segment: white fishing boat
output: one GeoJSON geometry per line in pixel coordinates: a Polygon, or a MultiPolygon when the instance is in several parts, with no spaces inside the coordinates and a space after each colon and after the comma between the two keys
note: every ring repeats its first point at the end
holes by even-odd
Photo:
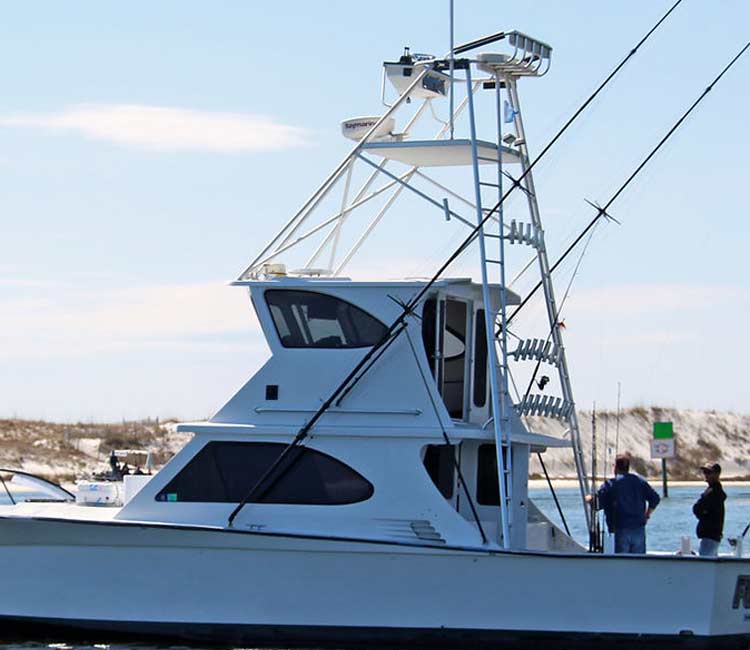
{"type": "Polygon", "coordinates": [[[528,499],[529,454],[569,446],[577,462],[582,497],[588,493],[572,391],[517,87],[548,72],[552,47],[518,32],[506,32],[455,47],[446,59],[408,53],[384,66],[383,115],[345,120],[341,130],[355,142],[350,152],[233,284],[248,291],[272,357],[209,421],[179,425],[194,438],[121,507],[92,507],[63,493],[0,506],[0,628],[58,629],[282,646],[362,646],[389,645],[499,647],[598,647],[601,641],[693,647],[746,647],[750,641],[750,561],[737,557],[632,556],[589,552],[551,521],[528,499]],[[463,223],[468,234],[483,223],[463,252],[476,260],[477,279],[444,277],[435,280],[359,281],[343,274],[388,210],[404,221],[412,213],[398,210],[399,200],[408,195],[422,202],[438,227],[463,223]],[[513,318],[524,297],[510,289],[506,277],[529,261],[540,283],[545,316],[522,333],[513,318]],[[532,414],[560,422],[560,436],[535,434],[525,422],[532,414]],[[524,199],[512,220],[496,204],[514,184],[524,199]],[[433,120],[437,104],[448,120],[433,120]]]}

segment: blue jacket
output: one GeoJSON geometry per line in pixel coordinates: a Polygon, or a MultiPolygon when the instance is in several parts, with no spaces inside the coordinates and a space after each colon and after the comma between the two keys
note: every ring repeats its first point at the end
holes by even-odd
{"type": "Polygon", "coordinates": [[[659,504],[660,498],[646,480],[636,474],[628,473],[608,480],[601,486],[597,494],[598,498],[598,508],[604,510],[607,523],[610,532],[643,527],[646,522],[646,503],[651,510],[659,504]]]}

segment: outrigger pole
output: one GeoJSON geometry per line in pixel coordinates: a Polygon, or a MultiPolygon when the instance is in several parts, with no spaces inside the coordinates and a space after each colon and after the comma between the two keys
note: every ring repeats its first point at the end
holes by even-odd
{"type": "MultiPolygon", "coordinates": [[[[512,184],[496,204],[477,224],[457,248],[409,302],[405,304],[401,313],[387,329],[382,338],[368,351],[316,412],[301,428],[293,439],[228,517],[228,526],[232,525],[235,518],[248,502],[265,493],[282,477],[291,464],[289,464],[274,476],[275,472],[287,458],[293,449],[305,439],[314,425],[346,389],[350,381],[355,378],[382,346],[387,344],[395,334],[403,330],[402,326],[428,291],[452,263],[470,245],[486,223],[493,218],[508,197],[522,182],[562,136],[658,28],[684,0],[677,0],[655,25],[651,28],[557,132],[540,153],[526,168],[518,179],[514,179],[512,184]]],[[[298,216],[313,203],[320,199],[320,195],[335,179],[337,175],[390,114],[406,99],[430,68],[426,66],[391,107],[365,135],[333,173],[328,177],[319,190],[288,223],[257,259],[261,258],[285,232],[287,239],[293,234],[298,216]]],[[[464,44],[454,49],[454,53],[462,53],[505,37],[505,32],[464,44]]],[[[240,277],[241,279],[254,266],[255,260],[240,277]]]]}
{"type": "MultiPolygon", "coordinates": [[[[615,201],[684,122],[690,114],[694,110],[726,73],[750,47],[750,41],[740,50],[704,90],[700,95],[675,123],[618,189],[603,207],[589,201],[586,202],[597,209],[597,214],[560,257],[550,268],[550,274],[554,271],[583,238],[599,221],[601,217],[614,220],[607,211],[615,201]]],[[[595,494],[592,483],[591,490],[592,502],[591,500],[592,515],[589,519],[590,550],[599,551],[600,547],[593,542],[599,538],[594,515],[595,494]]],[[[528,302],[531,297],[542,285],[541,280],[531,291],[507,319],[508,324],[528,302]]],[[[522,402],[529,396],[541,364],[541,359],[535,367],[522,402]]],[[[559,319],[563,304],[561,304],[555,319],[555,324],[559,319]]],[[[618,384],[618,429],[619,427],[619,382],[618,384]]],[[[554,323],[546,339],[553,335],[554,323]]],[[[750,529],[750,522],[742,536],[750,529]]],[[[594,482],[596,472],[592,470],[594,482]]],[[[596,425],[594,419],[592,427],[596,425]]]]}

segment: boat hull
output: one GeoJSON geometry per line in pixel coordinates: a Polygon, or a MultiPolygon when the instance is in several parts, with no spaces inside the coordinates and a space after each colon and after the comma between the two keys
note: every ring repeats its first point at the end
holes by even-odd
{"type": "Polygon", "coordinates": [[[0,637],[1,641],[58,640],[97,642],[160,640],[275,648],[394,648],[398,647],[448,649],[465,647],[499,650],[585,650],[649,648],[656,650],[748,650],[750,640],[747,636],[675,637],[671,635],[645,635],[633,634],[550,632],[511,630],[439,629],[409,628],[377,628],[337,626],[289,626],[136,622],[61,619],[15,618],[0,617],[0,637]]]}
{"type": "Polygon", "coordinates": [[[403,645],[446,647],[469,643],[475,647],[595,647],[608,643],[653,643],[660,646],[750,648],[750,609],[745,609],[744,587],[750,592],[750,561],[731,559],[708,560],[687,558],[568,555],[494,552],[228,530],[146,524],[8,518],[0,519],[0,568],[4,589],[0,591],[0,619],[4,637],[21,628],[164,637],[229,643],[314,646],[370,646],[403,645]]]}

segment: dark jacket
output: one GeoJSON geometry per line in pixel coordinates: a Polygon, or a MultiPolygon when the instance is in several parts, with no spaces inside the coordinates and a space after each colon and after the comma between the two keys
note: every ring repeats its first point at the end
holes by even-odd
{"type": "Polygon", "coordinates": [[[636,474],[628,473],[607,480],[600,488],[597,494],[598,498],[598,508],[604,510],[608,528],[611,533],[625,529],[636,529],[644,526],[646,522],[646,503],[652,510],[660,503],[660,497],[651,487],[646,480],[636,474]]]}
{"type": "Polygon", "coordinates": [[[720,483],[718,482],[709,486],[694,505],[693,510],[694,515],[698,518],[698,522],[696,530],[697,537],[701,539],[706,538],[721,542],[725,513],[724,501],[726,500],[726,495],[720,483]]]}

